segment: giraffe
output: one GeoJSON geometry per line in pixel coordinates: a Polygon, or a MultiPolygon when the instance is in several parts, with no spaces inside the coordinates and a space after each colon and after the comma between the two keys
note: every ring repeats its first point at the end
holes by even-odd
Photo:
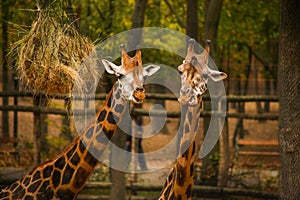
{"type": "Polygon", "coordinates": [[[194,163],[196,159],[196,148],[197,144],[196,137],[200,116],[200,112],[202,101],[202,96],[207,89],[207,83],[209,78],[216,82],[224,79],[228,76],[225,73],[210,69],[208,66],[208,60],[210,49],[210,42],[208,39],[205,43],[205,48],[201,54],[196,54],[194,51],[194,47],[195,41],[190,38],[187,50],[187,54],[182,64],[178,66],[178,70],[181,76],[181,84],[180,95],[178,100],[184,109],[185,110],[184,117],[184,121],[182,131],[182,136],[180,143],[179,155],[165,182],[163,189],[158,199],[161,200],[175,200],[173,199],[187,200],[192,198],[192,192],[194,173],[194,163]]]}
{"type": "Polygon", "coordinates": [[[71,145],[53,159],[41,164],[37,166],[22,178],[3,189],[0,193],[0,199],[14,200],[18,199],[27,200],[34,199],[32,200],[69,199],[75,199],[84,186],[98,162],[98,158],[106,147],[109,141],[113,136],[122,117],[125,111],[129,101],[138,104],[142,103],[145,98],[145,90],[143,86],[145,78],[154,74],[160,67],[155,65],[150,65],[144,68],[142,66],[141,52],[138,48],[134,57],[130,57],[126,52],[124,45],[120,45],[122,54],[120,67],[107,60],[103,59],[101,60],[107,72],[116,75],[118,79],[107,96],[104,103],[97,113],[93,121],[86,129],[83,134],[74,140],[71,145]]]}

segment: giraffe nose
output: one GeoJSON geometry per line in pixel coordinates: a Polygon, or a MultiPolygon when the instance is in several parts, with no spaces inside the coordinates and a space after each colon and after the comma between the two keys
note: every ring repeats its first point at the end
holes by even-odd
{"type": "Polygon", "coordinates": [[[134,90],[137,92],[145,92],[145,89],[143,87],[139,87],[134,90]]]}

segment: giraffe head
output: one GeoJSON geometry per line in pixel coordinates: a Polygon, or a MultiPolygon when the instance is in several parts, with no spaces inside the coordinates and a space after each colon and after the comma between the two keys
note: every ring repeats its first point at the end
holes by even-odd
{"type": "Polygon", "coordinates": [[[141,53],[140,49],[137,49],[135,56],[131,57],[128,55],[123,44],[119,47],[121,47],[121,64],[122,65],[118,66],[108,60],[102,59],[102,62],[107,72],[111,74],[115,74],[118,78],[119,86],[121,90],[121,94],[124,99],[129,100],[136,104],[142,103],[146,96],[144,86],[144,82],[147,77],[152,75],[158,71],[160,67],[156,65],[149,65],[143,68],[142,65],[142,60],[141,53]]]}
{"type": "Polygon", "coordinates": [[[194,53],[194,48],[195,40],[190,38],[188,46],[186,58],[180,66],[178,66],[178,70],[181,75],[181,85],[179,101],[182,104],[187,104],[191,106],[197,105],[201,102],[201,98],[207,89],[207,83],[209,78],[215,82],[220,81],[226,78],[227,74],[215,70],[211,70],[208,66],[208,62],[210,49],[210,42],[208,39],[205,43],[205,48],[201,54],[194,53]]]}

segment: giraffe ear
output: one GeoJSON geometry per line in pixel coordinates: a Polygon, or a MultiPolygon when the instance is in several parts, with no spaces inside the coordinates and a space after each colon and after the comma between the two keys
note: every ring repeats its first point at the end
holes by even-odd
{"type": "Polygon", "coordinates": [[[119,73],[118,73],[120,69],[120,66],[118,66],[111,62],[105,59],[103,59],[101,60],[106,70],[109,74],[114,74],[118,76],[119,76],[119,73]]]}
{"type": "Polygon", "coordinates": [[[143,67],[144,71],[143,75],[146,76],[151,76],[155,73],[160,69],[160,66],[152,64],[150,65],[149,65],[144,68],[143,67]]]}
{"type": "Polygon", "coordinates": [[[183,64],[179,65],[178,68],[177,68],[180,73],[182,73],[184,69],[184,65],[185,61],[184,59],[183,64]]]}
{"type": "Polygon", "coordinates": [[[214,70],[210,70],[212,69],[208,70],[210,71],[208,75],[214,82],[217,82],[222,80],[226,78],[227,78],[227,74],[226,73],[214,70]]]}

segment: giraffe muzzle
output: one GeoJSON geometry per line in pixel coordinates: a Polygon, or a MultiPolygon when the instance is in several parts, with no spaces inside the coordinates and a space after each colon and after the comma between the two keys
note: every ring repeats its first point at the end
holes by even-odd
{"type": "Polygon", "coordinates": [[[140,88],[142,89],[136,89],[133,93],[133,99],[134,103],[135,103],[139,104],[143,102],[143,101],[146,97],[145,91],[144,88],[140,88]]]}

